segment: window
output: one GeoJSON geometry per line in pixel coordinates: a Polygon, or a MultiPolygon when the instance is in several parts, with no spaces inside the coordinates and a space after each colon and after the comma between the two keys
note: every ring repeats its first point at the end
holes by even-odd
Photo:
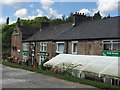
{"type": "Polygon", "coordinates": [[[47,51],[47,43],[45,42],[40,42],[40,51],[47,51]]]}
{"type": "Polygon", "coordinates": [[[112,40],[108,41],[103,41],[103,50],[113,50],[117,51],[120,50],[120,41],[116,40],[112,40]]]}
{"type": "Polygon", "coordinates": [[[78,41],[72,41],[72,54],[77,54],[77,45],[78,41]]]}
{"type": "Polygon", "coordinates": [[[120,42],[114,42],[113,45],[113,50],[117,50],[116,51],[120,50],[120,42]]]}
{"type": "Polygon", "coordinates": [[[56,52],[59,53],[64,53],[64,42],[57,42],[57,47],[56,52]]]}
{"type": "Polygon", "coordinates": [[[23,43],[23,49],[24,51],[28,51],[29,47],[29,43],[23,43]]]}
{"type": "Polygon", "coordinates": [[[111,43],[105,43],[103,47],[104,47],[104,50],[111,50],[111,43]]]}
{"type": "Polygon", "coordinates": [[[16,46],[12,46],[13,51],[17,51],[17,47],[16,46]]]}

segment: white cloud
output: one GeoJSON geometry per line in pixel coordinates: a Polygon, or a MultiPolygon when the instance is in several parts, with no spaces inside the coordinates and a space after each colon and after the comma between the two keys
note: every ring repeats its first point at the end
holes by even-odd
{"type": "Polygon", "coordinates": [[[40,16],[41,17],[43,13],[43,11],[39,9],[37,9],[36,12],[37,12],[37,16],[40,16]]]}
{"type": "Polygon", "coordinates": [[[84,13],[90,15],[94,16],[93,15],[97,12],[100,11],[100,13],[102,16],[106,16],[112,12],[113,11],[117,11],[118,9],[118,0],[110,0],[112,1],[107,0],[103,1],[104,0],[97,0],[97,8],[95,9],[88,9],[84,8],[77,12],[82,13],[84,13]]]}
{"type": "Polygon", "coordinates": [[[9,25],[14,24],[12,23],[16,23],[16,21],[14,21],[10,20],[9,25]]]}
{"type": "Polygon", "coordinates": [[[55,3],[51,0],[41,0],[41,2],[42,6],[46,6],[47,7],[52,5],[53,4],[55,3]]]}
{"type": "Polygon", "coordinates": [[[33,16],[27,16],[24,18],[21,19],[27,19],[31,20],[37,17],[42,17],[43,15],[43,11],[39,9],[36,9],[36,10],[32,12],[37,13],[36,17],[35,15],[33,16]]]}
{"type": "Polygon", "coordinates": [[[118,9],[118,0],[112,0],[111,2],[109,1],[98,0],[97,4],[98,8],[96,10],[101,12],[102,15],[104,15],[109,12],[114,11],[118,9]]]}
{"type": "Polygon", "coordinates": [[[0,24],[5,24],[6,23],[6,19],[1,17],[0,18],[0,24]]]}
{"type": "Polygon", "coordinates": [[[28,19],[31,20],[37,17],[38,16],[28,16],[27,20],[28,19]]]}
{"type": "Polygon", "coordinates": [[[58,11],[51,8],[50,7],[47,11],[47,13],[50,14],[48,15],[53,17],[51,18],[62,18],[62,14],[60,14],[57,12],[58,11]]]}
{"type": "Polygon", "coordinates": [[[23,18],[26,17],[27,13],[27,9],[23,8],[18,10],[13,14],[17,17],[23,18]]]}
{"type": "Polygon", "coordinates": [[[85,8],[84,8],[80,10],[79,13],[90,14],[91,13],[90,10],[89,10],[85,8]]]}
{"type": "Polygon", "coordinates": [[[7,5],[14,6],[12,7],[17,7],[23,2],[18,2],[14,0],[0,0],[0,3],[7,5]]]}
{"type": "Polygon", "coordinates": [[[47,15],[50,19],[50,17],[55,18],[62,18],[62,14],[60,14],[56,11],[58,10],[56,10],[52,8],[51,9],[51,5],[55,4],[54,3],[54,1],[50,0],[41,0],[42,8],[48,15],[47,15]]]}

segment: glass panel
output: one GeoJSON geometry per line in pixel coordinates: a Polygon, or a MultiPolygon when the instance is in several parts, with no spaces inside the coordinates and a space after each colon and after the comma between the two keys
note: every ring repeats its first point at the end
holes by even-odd
{"type": "Polygon", "coordinates": [[[104,44],[103,49],[106,50],[111,50],[111,44],[104,44]]]}
{"type": "Polygon", "coordinates": [[[41,47],[40,51],[46,51],[47,49],[47,43],[41,43],[41,45],[40,43],[41,47]]]}
{"type": "Polygon", "coordinates": [[[43,51],[43,46],[41,46],[41,51],[43,51]]]}
{"type": "Polygon", "coordinates": [[[64,44],[62,43],[58,43],[58,51],[63,52],[64,52],[64,44]]]}
{"type": "Polygon", "coordinates": [[[120,43],[113,43],[113,50],[118,50],[116,51],[120,50],[120,43]]]}
{"type": "Polygon", "coordinates": [[[44,47],[44,51],[48,51],[46,50],[47,48],[45,45],[44,47]]]}
{"type": "Polygon", "coordinates": [[[28,48],[28,44],[27,43],[23,43],[23,50],[26,50],[27,52],[28,48]]]}
{"type": "Polygon", "coordinates": [[[77,43],[74,43],[73,46],[73,52],[77,52],[77,43]]]}

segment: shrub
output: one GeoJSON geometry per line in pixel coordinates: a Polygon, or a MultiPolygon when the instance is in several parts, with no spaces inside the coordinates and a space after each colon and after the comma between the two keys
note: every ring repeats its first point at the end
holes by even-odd
{"type": "Polygon", "coordinates": [[[43,61],[41,61],[41,63],[40,67],[42,70],[46,70],[46,66],[45,68],[43,64],[49,60],[48,58],[43,61]]]}

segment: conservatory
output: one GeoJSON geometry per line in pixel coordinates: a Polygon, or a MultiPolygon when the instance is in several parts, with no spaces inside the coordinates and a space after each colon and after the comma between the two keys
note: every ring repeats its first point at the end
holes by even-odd
{"type": "Polygon", "coordinates": [[[60,54],[58,55],[45,63],[44,66],[46,67],[50,67],[54,69],[59,69],[60,71],[64,71],[68,72],[72,75],[80,78],[84,78],[88,79],[101,81],[105,83],[109,83],[113,85],[119,85],[120,87],[120,70],[119,65],[120,67],[120,60],[119,62],[120,57],[101,56],[89,55],[78,55],[64,54],[60,54]]]}

